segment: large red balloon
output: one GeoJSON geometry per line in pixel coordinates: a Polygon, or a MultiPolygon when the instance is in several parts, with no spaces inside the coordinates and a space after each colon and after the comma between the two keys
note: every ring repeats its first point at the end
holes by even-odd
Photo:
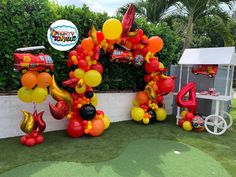
{"type": "Polygon", "coordinates": [[[82,122],[75,118],[73,120],[73,118],[69,120],[67,127],[67,134],[74,138],[82,136],[84,133],[84,129],[82,123],[82,122]]]}
{"type": "Polygon", "coordinates": [[[150,62],[151,63],[145,62],[144,68],[147,73],[157,72],[156,71],[158,70],[159,66],[159,62],[157,58],[152,58],[151,60],[150,58],[150,62]]]}
{"type": "Polygon", "coordinates": [[[175,85],[174,81],[171,77],[167,77],[169,78],[161,79],[159,80],[158,85],[158,90],[159,94],[165,95],[169,93],[174,90],[175,85]]]}
{"type": "Polygon", "coordinates": [[[96,70],[97,71],[101,74],[103,73],[104,69],[103,70],[103,65],[102,64],[98,62],[97,64],[92,65],[90,69],[92,70],[96,70]]]}

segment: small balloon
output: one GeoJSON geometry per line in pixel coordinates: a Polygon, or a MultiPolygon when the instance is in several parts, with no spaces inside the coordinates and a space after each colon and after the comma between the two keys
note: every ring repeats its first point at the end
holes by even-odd
{"type": "Polygon", "coordinates": [[[74,70],[74,75],[75,77],[80,79],[83,78],[85,73],[84,70],[78,68],[74,70]]]}
{"type": "Polygon", "coordinates": [[[76,86],[75,89],[77,93],[82,94],[86,91],[86,87],[87,86],[83,85],[80,87],[76,86]]]}
{"type": "Polygon", "coordinates": [[[110,126],[110,121],[108,116],[106,115],[104,115],[104,117],[102,119],[104,123],[105,127],[103,128],[106,129],[110,126]]]}
{"type": "Polygon", "coordinates": [[[166,109],[160,108],[159,108],[155,110],[156,115],[156,119],[159,121],[162,121],[166,119],[167,115],[166,111],[164,110],[166,109]]]}

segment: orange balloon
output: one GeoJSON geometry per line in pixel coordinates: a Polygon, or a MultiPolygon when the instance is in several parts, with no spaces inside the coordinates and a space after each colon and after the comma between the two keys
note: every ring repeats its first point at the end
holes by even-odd
{"type": "Polygon", "coordinates": [[[136,95],[136,99],[139,104],[143,104],[147,102],[148,101],[148,97],[146,93],[142,91],[143,92],[138,92],[136,95]]]}
{"type": "Polygon", "coordinates": [[[89,51],[93,49],[94,47],[94,43],[92,38],[90,37],[83,39],[81,43],[82,48],[85,50],[89,51]]]}
{"type": "Polygon", "coordinates": [[[104,130],[105,126],[103,120],[99,119],[93,119],[92,122],[92,129],[90,131],[90,135],[93,136],[98,136],[102,134],[104,130]]]}
{"type": "Polygon", "coordinates": [[[35,87],[36,83],[37,83],[37,79],[35,75],[35,74],[32,73],[32,72],[28,72],[24,74],[21,78],[21,82],[23,86],[29,89],[33,89],[31,88],[35,87]]]}
{"type": "Polygon", "coordinates": [[[162,39],[161,38],[157,36],[154,36],[148,39],[148,50],[153,53],[159,52],[163,47],[164,44],[162,39]]]}
{"type": "Polygon", "coordinates": [[[40,74],[36,71],[28,71],[28,72],[33,74],[37,77],[38,74],[40,74]]]}
{"type": "Polygon", "coordinates": [[[74,76],[74,72],[72,71],[69,72],[69,77],[72,78],[76,77],[74,76]]]}
{"type": "Polygon", "coordinates": [[[50,86],[52,82],[52,78],[50,74],[45,72],[43,72],[37,75],[37,85],[40,87],[44,88],[49,86],[49,84],[50,86]]]}

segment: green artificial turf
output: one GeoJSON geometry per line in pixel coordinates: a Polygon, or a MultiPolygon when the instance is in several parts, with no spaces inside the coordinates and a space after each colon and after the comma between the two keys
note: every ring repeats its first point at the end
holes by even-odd
{"type": "MultiPolygon", "coordinates": [[[[175,116],[170,116],[164,123],[154,123],[149,125],[145,125],[130,121],[116,123],[112,123],[109,129],[104,132],[101,136],[96,138],[84,136],[80,138],[74,139],[67,136],[65,131],[59,131],[44,133],[45,141],[41,144],[31,148],[28,148],[20,144],[19,137],[9,138],[0,140],[0,173],[31,162],[54,161],[58,161],[79,162],[86,163],[101,162],[113,159],[119,156],[129,144],[135,140],[149,138],[169,140],[172,140],[184,143],[195,147],[211,156],[221,164],[233,177],[236,176],[236,128],[235,124],[221,136],[215,136],[205,132],[200,133],[194,132],[187,132],[175,125],[175,116]]],[[[231,114],[236,121],[236,100],[233,100],[233,107],[231,111],[231,114]]]]}
{"type": "Polygon", "coordinates": [[[58,162],[37,162],[18,167],[8,172],[4,173],[1,177],[28,177],[26,176],[35,177],[49,176],[62,177],[72,177],[70,176],[83,177],[93,176],[96,177],[155,177],[153,176],[163,177],[230,177],[226,170],[215,160],[205,153],[191,146],[174,141],[154,139],[141,139],[143,140],[132,141],[118,157],[109,161],[93,163],[58,162]]]}

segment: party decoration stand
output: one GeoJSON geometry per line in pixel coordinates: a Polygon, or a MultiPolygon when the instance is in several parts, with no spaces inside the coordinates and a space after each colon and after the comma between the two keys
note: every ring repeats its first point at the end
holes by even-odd
{"type": "MultiPolygon", "coordinates": [[[[213,114],[204,116],[204,126],[207,131],[212,134],[217,135],[221,135],[232,125],[233,121],[232,117],[224,109],[225,103],[232,100],[232,90],[234,67],[236,64],[235,51],[235,47],[223,47],[221,48],[213,48],[191,49],[186,49],[183,54],[179,62],[180,66],[179,89],[177,93],[173,93],[176,95],[177,111],[177,124],[182,127],[186,130],[189,131],[196,125],[202,124],[202,120],[199,118],[198,120],[191,120],[194,116],[196,107],[195,101],[195,97],[199,99],[204,99],[211,100],[216,103],[214,109],[213,114]],[[190,82],[190,69],[193,65],[216,66],[222,66],[227,68],[227,76],[222,78],[221,82],[225,82],[225,86],[224,93],[214,94],[202,94],[198,91],[195,83],[190,82]],[[187,67],[186,83],[189,83],[181,89],[182,85],[183,75],[183,66],[187,67]],[[192,121],[191,125],[188,121],[185,126],[182,118],[189,119],[192,121]],[[186,110],[181,112],[181,107],[188,108],[188,115],[186,110]],[[183,101],[185,96],[188,97],[188,101],[183,101]],[[189,91],[189,95],[184,95],[189,91]]],[[[215,76],[217,78],[217,72],[215,76]]],[[[213,91],[210,89],[210,93],[213,91]]],[[[214,79],[213,77],[209,79],[214,79]]]]}
{"type": "Polygon", "coordinates": [[[36,108],[38,103],[41,103],[46,100],[48,93],[47,87],[51,86],[52,78],[48,72],[54,69],[53,61],[50,56],[41,52],[35,55],[27,52],[37,51],[45,49],[44,46],[36,46],[34,47],[20,48],[15,50],[14,57],[14,69],[22,73],[21,80],[22,87],[18,90],[17,94],[19,99],[24,102],[29,103],[33,103],[34,108],[34,112],[32,113],[22,110],[23,116],[20,127],[21,129],[26,135],[21,137],[20,141],[24,145],[31,146],[42,143],[44,140],[42,133],[46,128],[46,124],[43,119],[43,115],[44,111],[38,113],[36,108]]]}

